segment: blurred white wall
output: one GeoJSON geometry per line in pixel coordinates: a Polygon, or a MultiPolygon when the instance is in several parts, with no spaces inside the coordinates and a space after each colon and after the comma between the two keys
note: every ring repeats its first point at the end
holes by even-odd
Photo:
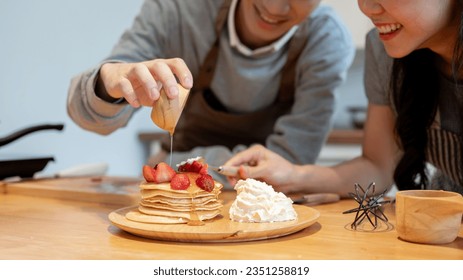
{"type": "Polygon", "coordinates": [[[359,8],[356,0],[322,0],[321,4],[322,3],[333,7],[340,15],[350,30],[357,48],[363,48],[365,40],[365,35],[373,26],[368,18],[361,12],[359,8]]]}
{"type": "Polygon", "coordinates": [[[151,129],[153,125],[145,120],[150,118],[146,112],[139,112],[129,126],[109,136],[100,136],[80,129],[69,118],[66,111],[66,99],[69,83],[72,76],[92,66],[109,54],[111,49],[123,31],[130,26],[134,17],[140,9],[142,0],[85,0],[73,1],[51,0],[0,0],[0,7],[0,138],[23,127],[46,123],[65,123],[65,131],[46,131],[34,133],[0,148],[0,156],[13,157],[22,154],[38,156],[51,155],[55,157],[55,161],[48,164],[45,173],[51,173],[81,164],[101,162],[108,162],[110,174],[136,176],[140,173],[140,164],[145,156],[137,138],[137,132],[147,127],[151,129]]]}
{"type": "MultiPolygon", "coordinates": [[[[0,148],[0,158],[4,157],[11,158],[17,155],[54,156],[56,161],[49,163],[43,173],[49,174],[78,165],[90,163],[105,162],[109,164],[109,175],[138,176],[146,155],[137,137],[138,132],[157,129],[149,120],[149,110],[145,109],[137,113],[128,126],[108,136],[102,136],[82,130],[71,121],[66,112],[66,99],[69,83],[72,76],[92,66],[109,54],[111,49],[123,31],[130,26],[134,17],[141,7],[142,0],[87,0],[72,1],[52,0],[0,0],[0,137],[27,126],[49,123],[65,123],[64,132],[44,131],[31,134],[0,148]]],[[[366,28],[365,19],[358,10],[356,0],[325,0],[322,2],[334,6],[345,20],[359,46],[363,46],[363,39],[366,28]]]]}
{"type": "Polygon", "coordinates": [[[334,117],[334,127],[340,129],[349,129],[353,127],[352,122],[352,115],[349,111],[349,108],[356,107],[367,107],[367,99],[364,92],[363,81],[364,55],[365,35],[373,26],[371,22],[360,10],[356,0],[322,0],[323,4],[332,6],[338,13],[350,31],[357,49],[357,54],[353,63],[348,73],[346,82],[339,88],[339,97],[337,101],[337,105],[334,117]]]}

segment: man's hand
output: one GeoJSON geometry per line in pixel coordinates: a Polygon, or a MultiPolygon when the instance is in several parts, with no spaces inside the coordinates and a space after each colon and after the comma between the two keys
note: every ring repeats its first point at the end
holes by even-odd
{"type": "Polygon", "coordinates": [[[190,89],[193,85],[193,81],[192,74],[183,60],[179,58],[171,59],[158,59],[137,63],[106,63],[100,68],[99,82],[102,82],[108,95],[116,99],[123,97],[130,105],[136,108],[142,106],[152,106],[155,101],[159,98],[161,88],[163,88],[169,98],[173,99],[178,96],[177,77],[179,83],[185,88],[190,89]]]}

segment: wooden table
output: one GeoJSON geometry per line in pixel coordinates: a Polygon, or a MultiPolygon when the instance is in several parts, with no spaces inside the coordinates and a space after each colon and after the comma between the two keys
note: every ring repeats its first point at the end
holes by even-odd
{"type": "MultiPolygon", "coordinates": [[[[425,245],[406,242],[399,239],[393,227],[383,232],[364,232],[351,230],[349,226],[354,219],[354,214],[341,214],[345,210],[353,208],[357,205],[354,200],[342,200],[337,203],[313,206],[321,214],[318,222],[302,231],[283,237],[261,241],[233,243],[182,243],[152,240],[135,236],[125,232],[112,225],[108,219],[108,214],[116,209],[129,205],[119,202],[115,204],[100,202],[93,197],[91,201],[84,201],[83,197],[69,198],[51,197],[23,194],[13,191],[12,185],[2,185],[0,195],[0,259],[22,260],[27,259],[69,260],[126,259],[181,259],[185,260],[204,259],[227,259],[231,260],[248,259],[252,260],[263,259],[294,259],[302,260],[315,259],[324,260],[337,259],[368,260],[381,259],[385,260],[398,259],[463,259],[463,229],[455,241],[446,245],[425,245]]],[[[393,205],[385,207],[385,212],[392,225],[395,223],[393,205]]],[[[234,198],[234,192],[222,193],[223,200],[230,200],[234,198]]],[[[51,181],[47,183],[57,185],[56,181],[64,186],[73,181],[65,180],[51,181]]],[[[39,184],[46,185],[46,181],[28,182],[29,185],[39,184]]]]}

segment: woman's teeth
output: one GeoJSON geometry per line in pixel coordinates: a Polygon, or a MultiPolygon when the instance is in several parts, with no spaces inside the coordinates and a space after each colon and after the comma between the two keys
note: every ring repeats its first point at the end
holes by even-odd
{"type": "Polygon", "coordinates": [[[384,34],[390,33],[395,31],[403,27],[402,26],[402,25],[397,23],[396,24],[392,24],[377,26],[377,31],[378,29],[379,33],[384,34]]]}

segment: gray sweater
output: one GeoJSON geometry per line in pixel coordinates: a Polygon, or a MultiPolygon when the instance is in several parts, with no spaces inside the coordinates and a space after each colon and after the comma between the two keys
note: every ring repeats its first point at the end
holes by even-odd
{"type": "MultiPolygon", "coordinates": [[[[94,87],[100,66],[105,62],[114,61],[136,62],[158,58],[180,57],[184,60],[195,78],[201,64],[215,39],[214,22],[222,0],[196,0],[192,1],[178,0],[146,0],[131,28],[122,35],[109,57],[94,67],[74,77],[70,84],[67,107],[69,115],[82,128],[102,134],[108,134],[126,125],[136,110],[126,104],[109,104],[95,95],[94,87]]],[[[296,66],[296,81],[295,101],[290,113],[279,118],[274,127],[274,133],[267,138],[266,146],[289,160],[298,163],[313,163],[318,155],[330,129],[337,94],[336,89],[342,82],[353,59],[354,47],[349,32],[331,8],[320,5],[312,14],[307,22],[311,34],[296,66]]],[[[230,112],[243,113],[265,108],[273,102],[277,94],[282,68],[286,60],[287,48],[283,47],[278,51],[253,57],[246,56],[230,46],[228,32],[226,28],[221,34],[220,51],[215,74],[211,87],[220,101],[230,112]]],[[[174,153],[173,163],[197,156],[204,156],[210,164],[221,164],[235,152],[244,148],[238,145],[232,152],[224,147],[215,146],[211,147],[199,147],[188,153],[174,153]]]]}

